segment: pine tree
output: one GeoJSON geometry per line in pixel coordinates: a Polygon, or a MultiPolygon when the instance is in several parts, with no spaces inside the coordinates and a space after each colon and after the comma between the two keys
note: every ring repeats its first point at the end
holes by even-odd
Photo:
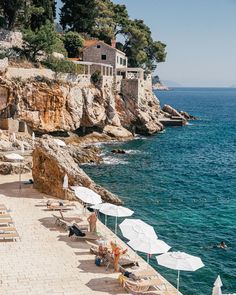
{"type": "Polygon", "coordinates": [[[56,2],[53,0],[31,0],[31,8],[30,6],[31,12],[30,25],[31,29],[35,31],[35,30],[40,28],[40,27],[46,23],[46,21],[50,21],[52,24],[54,21],[54,19],[56,15],[56,2]]]}
{"type": "Polygon", "coordinates": [[[0,0],[0,8],[2,9],[5,20],[6,25],[7,29],[11,30],[12,29],[14,28],[17,18],[17,16],[19,12],[23,6],[24,3],[23,0],[0,0]]]}
{"type": "Polygon", "coordinates": [[[79,33],[84,33],[91,34],[93,28],[95,24],[95,19],[97,14],[96,5],[96,1],[94,0],[62,0],[63,5],[61,9],[60,19],[60,23],[64,29],[75,31],[79,33]]]}

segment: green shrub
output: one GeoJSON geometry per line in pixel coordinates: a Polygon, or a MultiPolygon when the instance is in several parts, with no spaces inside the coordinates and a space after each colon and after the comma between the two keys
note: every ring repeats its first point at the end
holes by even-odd
{"type": "Polygon", "coordinates": [[[76,64],[71,61],[63,59],[58,59],[52,56],[50,56],[43,62],[44,66],[45,66],[50,69],[57,73],[68,73],[77,75],[79,74],[83,74],[84,72],[84,67],[85,66],[76,64]]]}
{"type": "Polygon", "coordinates": [[[71,32],[67,32],[64,37],[64,45],[68,53],[68,57],[74,58],[75,57],[79,57],[80,51],[83,46],[83,42],[84,42],[83,38],[76,32],[75,32],[69,31],[71,32]]]}
{"type": "Polygon", "coordinates": [[[94,84],[96,84],[100,82],[102,77],[101,74],[101,72],[97,70],[91,75],[91,82],[94,84]]]}

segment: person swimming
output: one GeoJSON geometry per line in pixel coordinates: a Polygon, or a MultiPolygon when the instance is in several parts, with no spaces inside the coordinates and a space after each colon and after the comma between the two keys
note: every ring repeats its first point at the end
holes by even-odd
{"type": "Polygon", "coordinates": [[[222,242],[217,246],[222,249],[227,249],[227,246],[224,241],[220,241],[222,242]]]}

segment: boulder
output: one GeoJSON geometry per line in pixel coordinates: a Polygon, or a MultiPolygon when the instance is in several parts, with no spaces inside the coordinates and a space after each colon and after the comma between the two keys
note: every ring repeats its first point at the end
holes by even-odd
{"type": "Polygon", "coordinates": [[[119,149],[113,149],[111,152],[115,154],[125,154],[126,153],[125,150],[119,149]]]}
{"type": "Polygon", "coordinates": [[[132,133],[128,131],[128,130],[123,127],[120,126],[120,127],[110,125],[106,125],[103,130],[104,133],[113,138],[115,138],[121,140],[125,140],[133,138],[133,137],[132,133]]]}
{"type": "Polygon", "coordinates": [[[31,171],[30,163],[24,163],[20,165],[19,163],[9,162],[0,162],[0,175],[17,174],[19,174],[21,171],[21,174],[28,173],[31,171]]]}
{"type": "Polygon", "coordinates": [[[175,109],[169,105],[164,105],[162,109],[162,111],[171,115],[171,117],[176,117],[180,118],[184,121],[187,121],[184,116],[181,115],[180,112],[179,112],[175,109]]]}
{"type": "Polygon", "coordinates": [[[187,120],[197,120],[197,117],[193,116],[188,113],[184,111],[180,111],[179,113],[187,120]]]}
{"type": "Polygon", "coordinates": [[[43,139],[39,140],[35,149],[33,152],[33,164],[32,173],[34,181],[34,187],[40,191],[46,194],[51,195],[58,198],[74,200],[76,199],[74,193],[70,190],[65,194],[62,186],[63,184],[64,175],[68,174],[69,186],[76,186],[76,185],[88,187],[89,188],[101,195],[102,199],[107,202],[118,204],[122,204],[122,201],[116,196],[102,187],[96,184],[78,165],[70,153],[69,148],[67,147],[62,147],[58,146],[55,142],[49,139],[43,139]]]}

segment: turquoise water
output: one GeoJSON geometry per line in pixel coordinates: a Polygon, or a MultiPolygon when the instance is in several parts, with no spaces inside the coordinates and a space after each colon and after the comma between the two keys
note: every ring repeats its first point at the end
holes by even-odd
{"type": "MultiPolygon", "coordinates": [[[[127,206],[135,211],[134,218],[140,218],[154,226],[158,236],[172,246],[173,251],[179,250],[202,257],[205,267],[195,272],[181,272],[180,290],[186,295],[204,295],[211,294],[214,281],[219,273],[224,284],[223,293],[236,292],[236,135],[236,89],[200,89],[186,88],[157,93],[162,105],[166,103],[195,115],[201,120],[191,122],[188,126],[183,127],[169,128],[163,133],[147,138],[142,138],[121,144],[106,145],[104,148],[105,164],[98,166],[90,166],[84,167],[87,173],[97,182],[120,196],[127,206]],[[110,151],[115,147],[129,150],[125,155],[111,155],[110,151]],[[229,247],[227,251],[212,247],[224,240],[229,247]]],[[[154,255],[151,259],[151,264],[172,283],[176,284],[176,272],[157,265],[154,255]]],[[[109,218],[111,227],[113,227],[113,219],[109,218]]]]}

